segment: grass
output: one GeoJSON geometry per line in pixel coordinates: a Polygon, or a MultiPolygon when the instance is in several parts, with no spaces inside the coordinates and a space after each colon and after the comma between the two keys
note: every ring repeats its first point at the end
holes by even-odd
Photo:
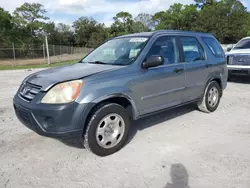
{"type": "Polygon", "coordinates": [[[73,61],[66,61],[57,63],[49,64],[51,65],[45,64],[29,65],[17,65],[15,66],[9,65],[3,66],[5,65],[0,65],[0,70],[12,70],[25,69],[29,69],[44,68],[49,68],[57,66],[67,65],[76,63],[77,61],[75,60],[73,61]]]}

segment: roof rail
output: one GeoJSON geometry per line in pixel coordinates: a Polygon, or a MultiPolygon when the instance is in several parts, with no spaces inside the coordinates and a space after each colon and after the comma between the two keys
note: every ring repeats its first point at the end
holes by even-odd
{"type": "Polygon", "coordinates": [[[207,34],[212,35],[212,33],[197,32],[195,31],[181,30],[172,30],[164,29],[166,30],[163,29],[161,30],[156,30],[153,32],[157,32],[155,33],[160,32],[174,32],[185,33],[196,34],[194,33],[199,34],[207,34]]]}

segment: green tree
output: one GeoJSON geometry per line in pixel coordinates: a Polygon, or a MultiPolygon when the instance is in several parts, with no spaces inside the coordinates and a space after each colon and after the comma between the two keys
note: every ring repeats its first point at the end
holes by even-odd
{"type": "Polygon", "coordinates": [[[204,5],[199,14],[200,14],[198,22],[199,28],[198,30],[204,32],[209,32],[214,34],[218,38],[220,42],[225,43],[230,43],[235,42],[247,35],[247,30],[248,24],[247,20],[249,20],[249,14],[246,9],[240,1],[234,0],[222,0],[217,2],[213,2],[212,4],[208,4],[204,5]]]}
{"type": "Polygon", "coordinates": [[[45,16],[46,11],[42,5],[38,3],[24,3],[24,4],[17,8],[16,9],[13,14],[13,18],[15,30],[19,32],[17,36],[15,36],[15,40],[19,42],[24,44],[25,43],[29,44],[29,45],[37,42],[41,40],[42,39],[37,37],[40,36],[40,32],[45,29],[45,21],[49,19],[45,16]]]}
{"type": "Polygon", "coordinates": [[[183,21],[182,19],[183,26],[182,30],[197,31],[199,28],[199,24],[198,26],[197,20],[201,19],[199,17],[199,13],[195,5],[185,5],[182,11],[182,15],[183,21]]]}
{"type": "Polygon", "coordinates": [[[71,26],[68,25],[63,23],[58,23],[60,24],[57,24],[56,28],[56,32],[60,42],[58,43],[61,45],[74,45],[75,43],[75,39],[74,32],[72,30],[71,26]]]}
{"type": "Polygon", "coordinates": [[[162,11],[155,13],[156,14],[152,17],[153,23],[154,21],[155,28],[156,30],[163,29],[167,29],[167,25],[166,23],[168,19],[169,15],[170,14],[166,14],[168,13],[164,11],[162,11]]]}
{"type": "Polygon", "coordinates": [[[0,41],[2,44],[6,42],[10,42],[10,41],[12,37],[12,30],[13,26],[12,22],[12,18],[10,14],[2,8],[0,6],[0,41]]]}
{"type": "Polygon", "coordinates": [[[182,11],[183,9],[183,5],[179,3],[176,3],[172,5],[167,12],[169,18],[166,22],[169,28],[179,30],[183,29],[184,23],[184,19],[182,11]]]}
{"type": "Polygon", "coordinates": [[[107,39],[108,35],[103,27],[101,27],[99,32],[93,32],[88,42],[87,48],[88,47],[94,48],[96,47],[103,43],[106,39],[107,39]]]}
{"type": "Polygon", "coordinates": [[[113,19],[114,21],[111,27],[107,28],[102,24],[91,18],[83,17],[79,18],[73,23],[73,27],[62,23],[57,24],[47,21],[46,12],[44,6],[38,3],[25,3],[15,10],[12,15],[0,7],[0,41],[2,45],[12,42],[20,44],[26,49],[33,48],[35,44],[40,44],[44,42],[43,30],[49,34],[49,44],[74,45],[90,47],[96,47],[108,38],[125,34],[148,31],[155,29],[164,29],[185,30],[207,32],[213,33],[222,43],[232,43],[236,42],[243,37],[250,35],[250,13],[243,5],[240,0],[194,0],[194,4],[186,5],[178,3],[172,4],[168,10],[158,12],[154,15],[143,13],[138,14],[135,18],[128,12],[121,12],[115,15],[113,19]]]}
{"type": "Polygon", "coordinates": [[[154,21],[156,25],[156,29],[164,29],[183,30],[195,30],[196,28],[196,21],[199,15],[199,14],[195,6],[193,5],[187,5],[185,6],[179,3],[178,4],[174,4],[166,11],[165,12],[163,11],[156,13],[153,17],[153,21],[154,21]]]}
{"type": "Polygon", "coordinates": [[[134,23],[133,18],[131,14],[127,12],[120,12],[113,18],[114,22],[111,26],[111,31],[110,31],[112,36],[116,36],[131,33],[133,33],[133,25],[134,23]]]}
{"type": "Polygon", "coordinates": [[[164,11],[156,13],[153,17],[153,20],[157,23],[156,28],[157,29],[168,29],[181,30],[183,27],[183,15],[182,13],[183,5],[179,3],[177,4],[173,4],[167,11],[163,12],[164,11]]]}
{"type": "Polygon", "coordinates": [[[154,25],[154,23],[152,19],[152,15],[151,14],[141,13],[136,17],[134,18],[135,22],[141,22],[143,24],[145,31],[149,31],[153,29],[154,25]]]}
{"type": "Polygon", "coordinates": [[[250,36],[250,12],[248,15],[247,21],[246,19],[246,24],[245,29],[247,32],[247,36],[250,36]]]}
{"type": "MultiPolygon", "coordinates": [[[[76,44],[75,39],[74,33],[71,27],[71,26],[68,25],[63,23],[58,23],[57,25],[53,22],[49,22],[44,25],[44,31],[49,34],[48,37],[49,44],[58,45],[74,46],[76,44]]],[[[44,37],[42,34],[41,37],[44,37]]]]}
{"type": "Polygon", "coordinates": [[[217,1],[215,0],[194,0],[196,4],[196,7],[199,8],[203,9],[204,6],[211,5],[217,1]]]}
{"type": "Polygon", "coordinates": [[[46,20],[49,18],[45,16],[46,11],[47,12],[41,4],[37,3],[24,3],[24,4],[17,8],[16,9],[14,12],[14,15],[17,22],[22,25],[27,25],[32,24],[38,22],[40,22],[40,20],[46,20]]]}
{"type": "Polygon", "coordinates": [[[142,22],[138,21],[135,22],[134,20],[131,26],[131,31],[129,32],[134,33],[136,33],[149,31],[148,28],[146,28],[144,24],[142,22]]]}
{"type": "Polygon", "coordinates": [[[107,33],[104,27],[104,24],[97,23],[94,19],[85,17],[81,17],[73,23],[73,27],[75,31],[76,39],[77,44],[81,46],[90,47],[95,47],[97,46],[104,41],[107,37],[107,33]]]}

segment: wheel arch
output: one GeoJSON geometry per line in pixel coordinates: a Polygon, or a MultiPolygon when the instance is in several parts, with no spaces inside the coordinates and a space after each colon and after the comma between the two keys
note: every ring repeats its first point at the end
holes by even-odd
{"type": "Polygon", "coordinates": [[[217,82],[219,85],[221,89],[221,98],[223,93],[222,78],[219,76],[212,75],[214,76],[210,76],[208,80],[207,78],[207,81],[203,89],[202,98],[204,94],[206,90],[206,89],[210,82],[211,83],[213,81],[217,82]]]}
{"type": "MultiPolygon", "coordinates": [[[[202,96],[198,102],[198,108],[202,111],[208,113],[213,112],[209,110],[208,109],[206,102],[206,93],[208,88],[210,84],[210,83],[215,82],[217,83],[220,88],[220,92],[221,96],[219,97],[222,97],[222,91],[223,93],[222,84],[222,79],[221,81],[220,77],[212,77],[209,79],[208,80],[205,86],[202,96]]],[[[216,106],[215,110],[217,108],[216,106]]]]}
{"type": "Polygon", "coordinates": [[[91,117],[92,113],[96,110],[95,108],[101,104],[104,103],[113,103],[118,104],[122,106],[128,111],[129,115],[132,120],[136,118],[139,114],[135,104],[131,97],[125,94],[121,93],[115,93],[117,94],[113,94],[100,97],[94,100],[90,103],[85,111],[84,111],[81,123],[82,123],[80,128],[86,129],[86,124],[89,120],[91,117]]]}
{"type": "Polygon", "coordinates": [[[92,109],[96,106],[102,103],[106,103],[104,102],[111,103],[115,103],[120,105],[124,107],[125,109],[130,110],[130,114],[129,114],[133,120],[138,114],[138,112],[135,104],[131,97],[123,93],[115,93],[117,94],[112,94],[102,97],[95,99],[93,102],[95,105],[92,109]],[[130,109],[126,109],[129,107],[131,107],[130,109]]]}

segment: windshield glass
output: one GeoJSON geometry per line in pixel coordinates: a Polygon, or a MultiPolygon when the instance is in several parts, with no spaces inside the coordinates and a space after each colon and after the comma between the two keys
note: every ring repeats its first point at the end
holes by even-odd
{"type": "Polygon", "coordinates": [[[110,40],[100,46],[83,59],[82,62],[100,64],[122,65],[128,65],[134,62],[141,51],[145,45],[148,39],[147,37],[127,37],[123,38],[119,38],[110,40]]]}
{"type": "Polygon", "coordinates": [[[250,49],[250,39],[244,39],[242,40],[238,43],[236,45],[233,49],[235,50],[236,49],[250,49]]]}

